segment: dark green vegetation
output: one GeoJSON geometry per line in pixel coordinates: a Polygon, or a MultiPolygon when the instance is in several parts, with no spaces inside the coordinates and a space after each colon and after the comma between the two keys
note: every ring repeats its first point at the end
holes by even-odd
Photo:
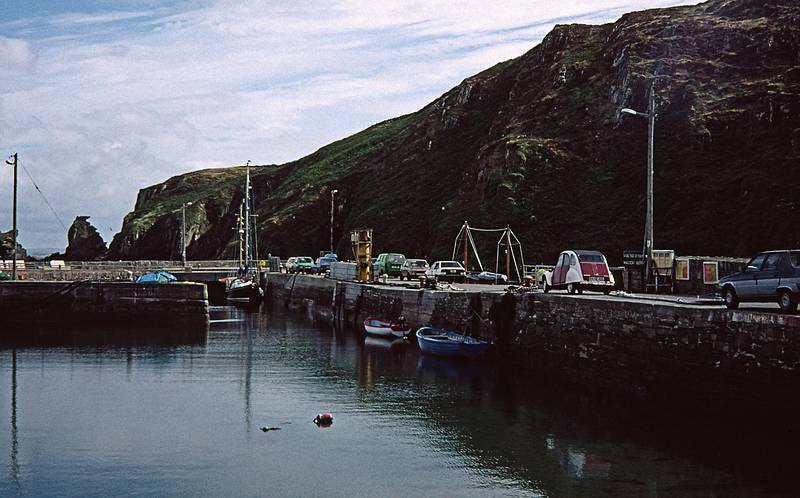
{"type": "MultiPolygon", "coordinates": [[[[649,84],[655,79],[658,113],[655,140],[655,245],[688,254],[749,255],[763,249],[800,245],[800,4],[793,0],[714,0],[703,4],[627,14],[616,23],[601,26],[559,25],[539,45],[520,57],[497,65],[465,81],[416,113],[383,122],[291,163],[253,168],[260,254],[314,255],[328,246],[330,189],[338,188],[335,232],[339,251],[347,255],[347,230],[368,225],[375,229],[376,252],[397,251],[410,257],[449,258],[454,238],[464,220],[475,226],[511,226],[524,244],[528,262],[552,261],[559,250],[570,247],[597,248],[617,263],[623,248],[641,248],[644,226],[644,194],[647,128],[645,119],[619,115],[622,107],[646,110],[649,84]]],[[[193,172],[141,191],[136,206],[110,247],[110,259],[175,258],[180,254],[180,205],[188,200],[187,222],[190,232],[189,259],[235,255],[235,217],[242,199],[243,167],[193,172]]],[[[494,255],[496,240],[486,239],[482,250],[494,255]]]]}

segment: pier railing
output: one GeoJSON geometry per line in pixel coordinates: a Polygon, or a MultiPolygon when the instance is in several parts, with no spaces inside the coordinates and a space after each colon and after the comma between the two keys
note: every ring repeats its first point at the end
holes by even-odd
{"type": "Polygon", "coordinates": [[[134,261],[74,261],[26,262],[24,270],[18,270],[18,279],[55,281],[93,280],[119,281],[132,280],[143,274],[158,270],[187,272],[185,271],[234,271],[238,266],[238,260],[215,260],[187,261],[185,267],[181,261],[161,260],[138,260],[134,261]]]}

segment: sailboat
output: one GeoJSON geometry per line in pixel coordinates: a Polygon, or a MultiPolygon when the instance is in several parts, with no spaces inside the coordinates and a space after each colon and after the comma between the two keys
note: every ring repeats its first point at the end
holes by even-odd
{"type": "Polygon", "coordinates": [[[251,219],[251,212],[252,206],[249,167],[250,161],[247,161],[246,169],[245,195],[238,219],[239,247],[239,269],[236,277],[228,280],[226,288],[226,299],[231,302],[254,305],[259,304],[263,297],[263,291],[259,285],[259,269],[253,249],[256,238],[250,235],[254,233],[255,226],[251,219]]]}

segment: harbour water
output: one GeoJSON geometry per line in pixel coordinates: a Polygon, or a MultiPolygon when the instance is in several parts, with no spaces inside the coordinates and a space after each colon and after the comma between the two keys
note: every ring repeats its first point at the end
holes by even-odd
{"type": "Polygon", "coordinates": [[[421,356],[415,345],[364,339],[353,330],[336,331],[284,314],[251,313],[227,307],[212,308],[212,322],[207,336],[181,336],[167,330],[51,330],[37,339],[0,345],[0,496],[579,496],[706,497],[729,496],[791,496],[791,450],[777,450],[780,440],[749,444],[748,427],[733,435],[723,420],[685,420],[620,401],[560,387],[542,378],[487,364],[468,364],[421,356]],[[333,426],[318,428],[311,420],[321,411],[333,412],[333,426]]]}

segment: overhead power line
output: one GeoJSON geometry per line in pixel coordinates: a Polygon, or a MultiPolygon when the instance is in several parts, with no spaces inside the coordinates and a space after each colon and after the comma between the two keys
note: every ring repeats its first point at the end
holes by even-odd
{"type": "Polygon", "coordinates": [[[68,230],[66,226],[61,219],[49,201],[33,178],[29,171],[26,167],[24,163],[20,161],[19,164],[23,169],[31,181],[37,191],[42,197],[45,203],[48,207],[58,222],[66,232],[68,230]]]}

